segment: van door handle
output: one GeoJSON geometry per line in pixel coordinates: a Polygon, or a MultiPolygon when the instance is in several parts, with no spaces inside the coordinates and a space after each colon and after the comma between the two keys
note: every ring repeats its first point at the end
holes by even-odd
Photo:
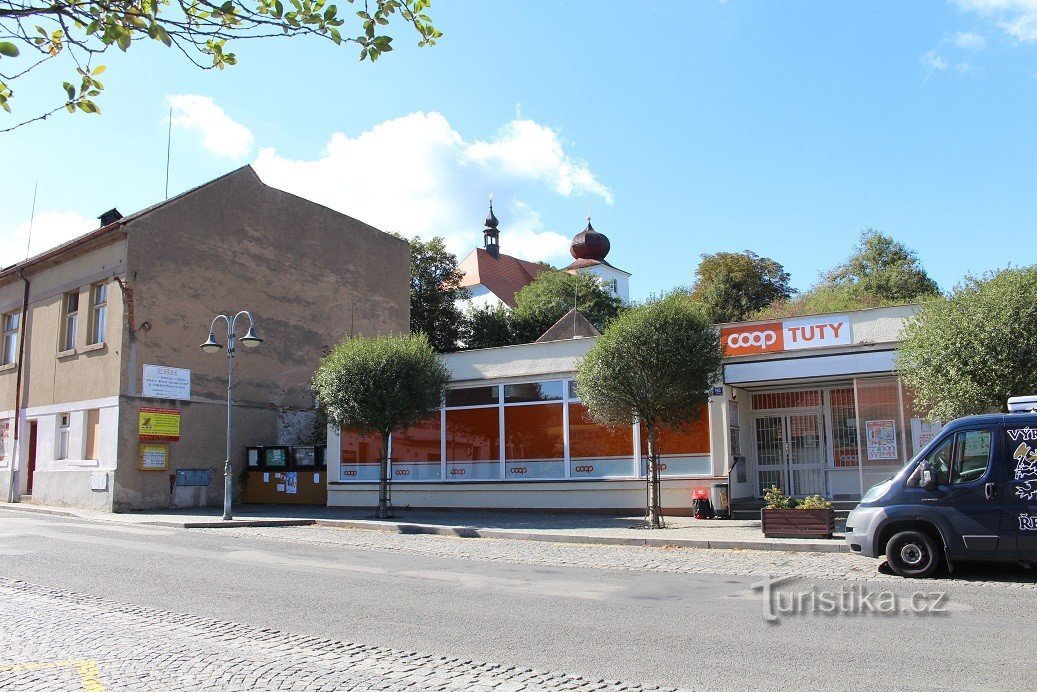
{"type": "Polygon", "coordinates": [[[985,498],[988,500],[995,500],[997,493],[997,487],[995,483],[985,483],[985,498]]]}

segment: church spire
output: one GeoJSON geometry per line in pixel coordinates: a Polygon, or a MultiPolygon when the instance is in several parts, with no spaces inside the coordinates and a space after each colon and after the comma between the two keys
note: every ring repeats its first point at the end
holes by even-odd
{"type": "Polygon", "coordinates": [[[489,212],[485,222],[485,228],[483,232],[484,238],[484,247],[487,252],[495,258],[499,258],[499,235],[498,228],[499,222],[493,212],[493,197],[491,192],[489,199],[489,212]]]}

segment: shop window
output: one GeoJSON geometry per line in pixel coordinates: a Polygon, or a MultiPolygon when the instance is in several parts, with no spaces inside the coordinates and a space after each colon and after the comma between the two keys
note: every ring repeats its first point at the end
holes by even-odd
{"type": "Polygon", "coordinates": [[[571,468],[571,476],[575,478],[617,476],[634,476],[633,451],[633,431],[631,425],[615,427],[606,426],[596,422],[592,419],[587,408],[580,403],[569,403],[569,437],[571,468]]]}
{"type": "Polygon", "coordinates": [[[563,411],[561,404],[538,404],[505,407],[505,477],[516,479],[565,478],[564,454],[563,411]]]}
{"type": "Polygon", "coordinates": [[[858,379],[856,383],[857,424],[863,443],[864,457],[863,462],[865,466],[901,466],[907,461],[902,452],[904,442],[899,384],[896,378],[858,379]]]}
{"type": "Polygon", "coordinates": [[[340,468],[340,481],[379,481],[379,476],[382,442],[382,436],[377,433],[363,433],[343,426],[340,438],[341,457],[340,468]]]}
{"type": "Polygon", "coordinates": [[[498,407],[446,410],[446,428],[447,480],[500,479],[500,427],[499,411],[498,407]]]}
{"type": "Polygon", "coordinates": [[[441,436],[442,427],[440,413],[436,412],[433,416],[401,432],[394,433],[391,438],[391,472],[393,481],[407,481],[440,480],[442,475],[441,436]]]}
{"type": "Polygon", "coordinates": [[[20,312],[11,312],[3,315],[3,326],[2,365],[9,365],[15,363],[17,358],[20,316],[20,312]]]}
{"type": "Polygon", "coordinates": [[[108,284],[103,282],[92,285],[90,290],[91,302],[90,310],[88,344],[99,344],[105,341],[107,316],[108,284]]]}
{"type": "Polygon", "coordinates": [[[504,400],[505,404],[512,403],[554,401],[562,400],[563,387],[561,381],[542,382],[504,385],[504,400]]]}
{"type": "MultiPolygon", "coordinates": [[[[709,475],[711,471],[708,405],[704,404],[697,419],[683,425],[671,428],[661,427],[656,430],[656,442],[662,466],[661,472],[664,476],[709,475]]],[[[648,431],[641,423],[642,473],[646,473],[648,452],[648,431]]]]}
{"type": "Polygon", "coordinates": [[[838,468],[857,467],[859,460],[858,433],[856,415],[856,406],[853,388],[832,389],[829,394],[831,415],[832,419],[833,466],[838,468]]]}
{"type": "Polygon", "coordinates": [[[85,453],[84,458],[91,460],[98,460],[100,452],[99,432],[100,424],[100,409],[91,409],[86,411],[85,430],[85,453]]]}
{"type": "Polygon", "coordinates": [[[498,386],[485,386],[483,387],[461,388],[448,390],[446,397],[446,407],[455,407],[489,405],[497,405],[499,402],[498,386]]]}
{"type": "Polygon", "coordinates": [[[79,294],[78,290],[69,292],[64,294],[62,302],[62,315],[61,342],[60,351],[70,351],[76,348],[78,330],[79,294]]]}

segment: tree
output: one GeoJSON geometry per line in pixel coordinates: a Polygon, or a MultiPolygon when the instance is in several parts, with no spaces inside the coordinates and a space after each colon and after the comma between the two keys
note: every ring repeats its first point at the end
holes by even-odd
{"type": "Polygon", "coordinates": [[[411,427],[439,409],[450,379],[449,371],[433,350],[425,334],[371,337],[359,336],[348,338],[336,346],[321,362],[313,380],[313,388],[330,421],[335,425],[352,427],[362,433],[379,432],[382,442],[377,518],[388,517],[388,483],[389,435],[411,427]]]}
{"type": "Polygon", "coordinates": [[[522,288],[515,296],[516,306],[513,312],[513,336],[517,343],[528,343],[538,338],[573,307],[577,307],[597,329],[603,330],[608,323],[618,315],[622,307],[622,300],[603,287],[596,276],[582,273],[571,273],[560,270],[542,271],[534,281],[522,288]]]}
{"type": "Polygon", "coordinates": [[[355,36],[344,36],[347,15],[353,14],[323,0],[226,0],[222,2],[215,0],[6,0],[0,4],[0,107],[11,113],[15,83],[25,83],[39,67],[63,55],[75,69],[74,77],[62,84],[61,98],[51,110],[0,130],[6,132],[47,117],[63,108],[70,112],[101,113],[95,99],[105,88],[98,78],[106,66],[93,66],[94,59],[116,46],[125,53],[138,40],[153,40],[178,49],[191,63],[202,69],[220,69],[237,64],[236,54],[227,50],[229,41],[283,37],[313,36],[336,44],[353,43],[360,47],[360,60],[376,60],[383,54],[393,50],[391,36],[377,33],[396,16],[417,33],[420,46],[433,45],[442,36],[426,13],[431,0],[372,0],[373,13],[364,1],[357,14],[360,32],[355,36]]]}
{"type": "Polygon", "coordinates": [[[486,306],[472,309],[465,317],[465,323],[461,340],[467,349],[488,348],[510,345],[517,343],[514,331],[513,318],[511,311],[503,306],[486,306]]]}
{"type": "Polygon", "coordinates": [[[435,350],[445,352],[456,350],[464,325],[464,316],[455,301],[467,299],[471,292],[460,284],[465,276],[458,269],[457,257],[446,250],[443,238],[435,237],[428,241],[415,238],[410,241],[411,254],[410,259],[411,274],[410,289],[410,328],[413,333],[424,332],[435,350]]]}
{"type": "Polygon", "coordinates": [[[789,284],[790,276],[778,262],[747,250],[741,253],[725,252],[703,255],[696,271],[696,279],[690,295],[704,305],[708,316],[714,322],[731,322],[744,320],[773,302],[788,300],[795,292],[789,284]]]}
{"type": "Polygon", "coordinates": [[[1005,410],[1009,396],[1037,393],[1037,269],[1037,265],[1019,269],[1005,269],[981,278],[968,277],[947,297],[937,297],[924,302],[919,313],[907,328],[904,341],[898,353],[897,364],[906,384],[915,395],[916,404],[934,418],[948,419],[965,415],[1005,410]]]}
{"type": "Polygon", "coordinates": [[[919,260],[916,253],[891,237],[873,229],[868,229],[862,233],[860,241],[847,261],[827,274],[821,282],[820,286],[847,287],[860,294],[874,296],[883,301],[909,302],[925,296],[931,296],[939,293],[939,287],[928,275],[919,260]]]}
{"type": "Polygon", "coordinates": [[[660,426],[678,426],[695,420],[708,399],[712,386],[719,379],[722,356],[719,334],[700,306],[677,295],[624,312],[612,323],[587,354],[578,370],[577,386],[580,396],[593,418],[606,425],[630,425],[638,419],[647,430],[649,463],[647,512],[649,527],[661,528],[661,490],[656,435],[660,426]]]}
{"type": "Polygon", "coordinates": [[[832,270],[823,273],[819,282],[808,291],[792,299],[776,301],[753,315],[757,319],[780,318],[864,309],[909,303],[938,295],[939,288],[922,266],[915,252],[881,232],[870,229],[863,232],[860,241],[847,261],[832,270]]]}

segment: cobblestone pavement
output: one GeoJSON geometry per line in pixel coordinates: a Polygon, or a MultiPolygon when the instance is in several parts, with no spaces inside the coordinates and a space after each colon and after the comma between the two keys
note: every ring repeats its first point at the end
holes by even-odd
{"type": "MultiPolygon", "coordinates": [[[[224,529],[196,529],[192,531],[215,531],[244,540],[257,537],[306,544],[508,563],[655,572],[757,576],[772,574],[791,574],[824,579],[890,582],[900,584],[912,581],[879,571],[880,562],[848,553],[787,553],[778,551],[635,547],[458,537],[398,534],[356,529],[309,526],[305,527],[263,527],[224,529]]],[[[958,582],[980,582],[985,586],[1037,590],[1037,574],[1011,565],[957,567],[953,577],[958,582]]]]}
{"type": "Polygon", "coordinates": [[[655,690],[659,688],[582,677],[343,642],[139,607],[0,578],[0,689],[26,691],[83,691],[146,690],[173,692],[180,690],[281,690],[304,691],[395,690],[464,690],[474,692],[497,690],[655,690]]]}

